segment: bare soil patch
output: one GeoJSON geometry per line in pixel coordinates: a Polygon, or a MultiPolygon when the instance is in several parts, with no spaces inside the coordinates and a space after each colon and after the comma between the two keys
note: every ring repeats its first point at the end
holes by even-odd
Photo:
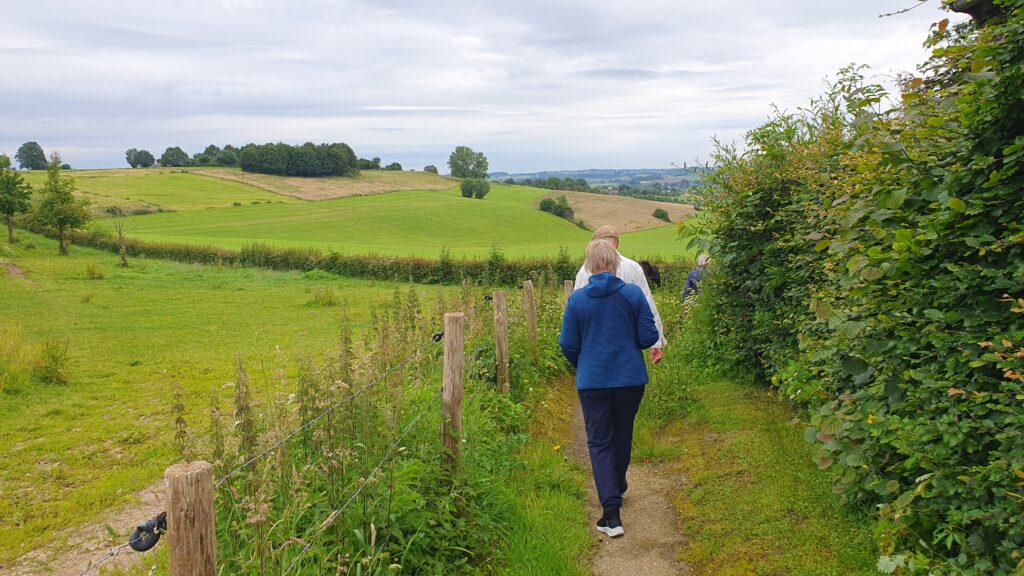
{"type": "Polygon", "coordinates": [[[584,222],[592,230],[603,224],[613,224],[623,233],[651,229],[669,225],[664,221],[653,217],[652,213],[659,208],[664,209],[674,223],[694,215],[695,211],[693,205],[651,201],[619,196],[583,192],[553,191],[544,198],[557,198],[564,195],[574,212],[574,217],[584,222]]]}
{"type": "MultiPolygon", "coordinates": [[[[669,464],[656,464],[633,461],[628,472],[629,491],[624,498],[621,514],[626,534],[617,538],[610,538],[595,531],[596,553],[592,559],[591,571],[594,576],[689,576],[693,573],[687,565],[678,560],[686,541],[682,533],[680,517],[674,503],[674,495],[680,491],[686,482],[685,476],[669,464]]],[[[579,404],[575,403],[572,421],[573,435],[567,454],[583,467],[590,468],[583,417],[579,404]]],[[[595,511],[591,522],[596,522],[600,507],[592,480],[589,486],[589,509],[595,511]]]]}
{"type": "MultiPolygon", "coordinates": [[[[130,534],[138,524],[165,510],[163,482],[159,482],[137,494],[137,503],[124,506],[96,522],[67,529],[55,536],[54,545],[46,549],[38,549],[25,554],[8,565],[0,565],[0,569],[6,576],[78,576],[95,562],[105,557],[111,551],[127,542],[130,534]]],[[[146,566],[155,563],[156,552],[163,543],[159,542],[152,550],[142,553],[126,548],[118,554],[106,560],[93,574],[104,574],[115,568],[127,569],[131,567],[146,566]]]]}
{"type": "Polygon", "coordinates": [[[443,190],[450,189],[458,185],[458,180],[428,173],[418,172],[376,171],[364,171],[355,177],[328,177],[308,178],[277,176],[244,172],[233,170],[205,169],[192,172],[193,174],[244,183],[271,192],[311,201],[325,200],[343,197],[368,195],[405,190],[443,190]]]}
{"type": "Polygon", "coordinates": [[[4,261],[0,261],[0,265],[10,276],[21,279],[23,281],[32,288],[36,287],[36,284],[26,275],[24,271],[12,263],[4,261]]]}

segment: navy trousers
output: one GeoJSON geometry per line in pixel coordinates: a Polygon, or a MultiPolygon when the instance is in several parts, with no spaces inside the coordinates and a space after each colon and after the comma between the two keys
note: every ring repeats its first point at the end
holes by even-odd
{"type": "Polygon", "coordinates": [[[588,446],[592,469],[599,499],[606,515],[618,514],[622,501],[622,494],[626,489],[626,474],[630,461],[634,421],[645,390],[644,386],[615,388],[585,389],[577,390],[584,417],[588,441],[588,446]]]}

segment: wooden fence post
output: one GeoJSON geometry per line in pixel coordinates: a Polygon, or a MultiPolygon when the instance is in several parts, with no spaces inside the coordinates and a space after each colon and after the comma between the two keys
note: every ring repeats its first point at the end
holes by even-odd
{"type": "Polygon", "coordinates": [[[207,462],[199,461],[170,466],[165,473],[165,485],[167,493],[167,523],[168,573],[172,576],[216,576],[216,538],[214,504],[213,467],[207,462]]]}
{"type": "Polygon", "coordinates": [[[494,319],[497,381],[499,392],[508,392],[510,387],[509,372],[509,358],[508,325],[506,294],[504,291],[495,291],[492,296],[494,319]]]}
{"type": "Polygon", "coordinates": [[[568,300],[574,290],[574,286],[575,282],[572,280],[565,280],[563,285],[564,287],[564,302],[568,302],[568,300]]]}
{"type": "Polygon", "coordinates": [[[445,450],[444,464],[450,473],[454,472],[459,458],[461,437],[464,360],[464,329],[465,315],[461,312],[444,314],[444,352],[442,402],[442,443],[445,450]]]}
{"type": "Polygon", "coordinates": [[[526,280],[523,284],[525,304],[525,309],[532,355],[534,360],[536,360],[537,350],[537,320],[533,284],[531,280],[526,280]]]}

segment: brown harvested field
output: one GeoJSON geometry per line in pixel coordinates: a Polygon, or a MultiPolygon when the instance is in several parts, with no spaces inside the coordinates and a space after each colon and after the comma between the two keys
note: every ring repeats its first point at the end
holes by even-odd
{"type": "Polygon", "coordinates": [[[561,196],[566,196],[575,218],[583,221],[590,230],[604,224],[614,224],[622,233],[651,229],[667,225],[664,221],[653,217],[652,213],[658,208],[665,209],[673,223],[689,217],[696,213],[693,205],[643,200],[627,197],[583,192],[561,191],[553,191],[544,197],[555,199],[561,196]]]}
{"type": "Polygon", "coordinates": [[[277,176],[244,172],[236,169],[213,169],[197,170],[192,173],[200,175],[243,183],[271,192],[311,201],[325,200],[342,197],[370,195],[403,190],[443,190],[453,188],[460,182],[456,179],[423,172],[363,170],[357,177],[329,177],[309,178],[277,176]]]}

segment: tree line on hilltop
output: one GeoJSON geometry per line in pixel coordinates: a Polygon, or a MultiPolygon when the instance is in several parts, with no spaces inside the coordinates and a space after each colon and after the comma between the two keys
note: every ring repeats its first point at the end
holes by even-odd
{"type": "MultiPolygon", "coordinates": [[[[132,148],[126,151],[126,162],[133,168],[145,168],[157,165],[165,167],[189,167],[215,165],[240,167],[244,171],[285,176],[349,176],[357,174],[359,170],[403,171],[402,165],[397,161],[383,166],[380,157],[370,159],[358,158],[351,147],[344,143],[327,143],[315,144],[310,141],[298,146],[279,142],[259,145],[251,143],[239,148],[229,144],[222,148],[211,144],[202,151],[190,156],[180,147],[168,147],[158,159],[147,150],[132,148]]],[[[424,168],[425,172],[437,173],[437,168],[431,164],[424,168]]]]}
{"type": "Polygon", "coordinates": [[[538,188],[565,191],[591,191],[591,187],[585,179],[581,178],[574,179],[570,177],[562,178],[552,176],[547,178],[523,178],[519,179],[511,178],[507,178],[503,183],[511,185],[519,184],[538,188]]]}

